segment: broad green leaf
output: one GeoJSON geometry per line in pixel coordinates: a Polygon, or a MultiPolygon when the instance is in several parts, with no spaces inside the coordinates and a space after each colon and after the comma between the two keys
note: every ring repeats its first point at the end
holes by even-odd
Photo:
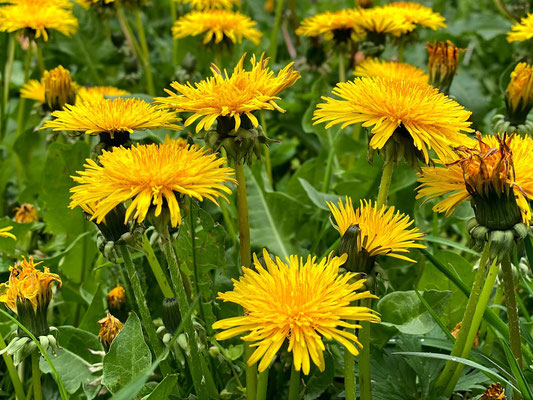
{"type": "Polygon", "coordinates": [[[106,304],[105,303],[105,297],[102,291],[99,285],[93,297],[92,301],[84,315],[79,326],[80,329],[96,334],[99,332],[99,327],[98,320],[105,317],[106,304]]]}
{"type": "Polygon", "coordinates": [[[84,360],[92,364],[102,362],[102,355],[96,354],[94,352],[103,352],[104,349],[100,341],[96,335],[87,331],[70,326],[62,326],[58,328],[59,334],[58,332],[61,347],[71,352],[80,357],[84,360]]]}
{"type": "Polygon", "coordinates": [[[173,374],[171,375],[167,375],[156,387],[148,396],[143,397],[143,400],[165,400],[169,399],[170,394],[174,393],[176,390],[176,386],[178,375],[173,374]]]}
{"type": "Polygon", "coordinates": [[[103,365],[103,373],[102,384],[106,386],[111,393],[115,393],[128,384],[133,378],[137,376],[151,364],[152,358],[150,350],[144,340],[143,333],[139,319],[133,311],[124,325],[124,326],[112,343],[109,352],[105,355],[103,365]]]}
{"type": "Polygon", "coordinates": [[[328,387],[332,384],[335,377],[335,361],[332,355],[329,351],[326,351],[324,355],[325,361],[325,368],[323,372],[321,372],[317,369],[315,374],[312,375],[306,385],[304,400],[314,400],[320,397],[328,387]]]}
{"type": "Polygon", "coordinates": [[[314,205],[320,209],[328,211],[330,210],[326,204],[327,201],[337,204],[340,196],[320,192],[316,189],[308,182],[304,178],[299,178],[298,180],[314,205]]]}

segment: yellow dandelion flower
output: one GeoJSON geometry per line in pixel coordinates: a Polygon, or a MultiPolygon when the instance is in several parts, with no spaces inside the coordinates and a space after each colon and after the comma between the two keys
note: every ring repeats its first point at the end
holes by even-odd
{"type": "Polygon", "coordinates": [[[125,305],[126,301],[126,293],[124,289],[121,285],[117,283],[117,286],[110,291],[107,295],[107,299],[108,307],[111,309],[120,309],[125,305]]]}
{"type": "Polygon", "coordinates": [[[41,81],[37,80],[30,80],[24,84],[20,91],[21,97],[36,101],[40,103],[45,103],[45,90],[44,85],[41,81]]]}
{"type": "Polygon", "coordinates": [[[10,231],[13,229],[13,226],[9,226],[1,228],[0,229],[0,237],[5,238],[10,238],[15,240],[17,239],[16,236],[9,232],[10,231]]]}
{"type": "Polygon", "coordinates": [[[442,42],[435,41],[433,44],[427,43],[426,47],[428,52],[428,61],[429,81],[431,85],[440,89],[443,93],[447,94],[449,90],[455,75],[456,75],[459,62],[460,53],[466,50],[458,48],[450,41],[442,42]]]}
{"type": "Polygon", "coordinates": [[[345,42],[351,38],[357,40],[358,36],[362,33],[359,29],[356,23],[355,11],[352,9],[343,9],[336,12],[329,12],[329,11],[304,19],[296,31],[297,35],[313,37],[323,35],[326,40],[334,40],[338,42],[345,42]]]}
{"type": "Polygon", "coordinates": [[[510,32],[508,32],[507,37],[508,42],[521,41],[525,41],[533,37],[533,14],[529,13],[526,17],[522,18],[520,22],[513,25],[510,32]]]}
{"type": "Polygon", "coordinates": [[[327,122],[326,128],[341,123],[343,128],[351,124],[362,123],[363,128],[372,126],[370,146],[375,149],[382,149],[393,135],[408,137],[416,149],[422,153],[425,163],[429,163],[429,149],[433,149],[441,159],[454,155],[450,146],[458,146],[471,141],[460,131],[471,132],[469,118],[471,114],[456,102],[429,85],[408,81],[401,81],[375,77],[361,77],[352,81],[338,83],[332,93],[342,100],[324,97],[325,103],[318,104],[314,114],[315,124],[327,122]]]}
{"type": "Polygon", "coordinates": [[[291,86],[300,78],[300,74],[292,69],[293,63],[289,64],[275,75],[267,66],[268,61],[263,54],[257,62],[254,54],[251,59],[252,71],[245,71],[243,67],[245,55],[242,56],[230,77],[226,71],[222,72],[213,64],[211,68],[213,76],[195,84],[194,88],[189,82],[185,85],[175,82],[170,85],[177,93],[164,89],[170,96],[163,98],[155,98],[158,103],[181,112],[195,113],[185,121],[185,126],[188,126],[201,117],[201,121],[196,125],[196,131],[209,130],[218,117],[228,117],[235,120],[235,132],[239,129],[242,117],[246,116],[255,128],[259,123],[253,112],[259,110],[276,110],[284,112],[274,101],[281,99],[276,96],[283,90],[291,86]]]}
{"type": "Polygon", "coordinates": [[[52,116],[56,119],[46,121],[42,129],[51,128],[55,131],[72,131],[83,132],[89,135],[97,135],[103,133],[107,133],[113,138],[116,133],[131,133],[135,130],[166,128],[176,130],[183,129],[175,124],[180,120],[174,112],[157,107],[140,99],[129,98],[125,99],[121,98],[108,99],[102,98],[98,101],[84,102],[73,105],[66,105],[64,110],[52,112],[52,116]]]}
{"type": "Polygon", "coordinates": [[[234,287],[232,291],[218,294],[220,300],[238,304],[244,308],[246,315],[221,320],[214,323],[212,328],[224,330],[216,335],[216,340],[224,340],[248,332],[241,340],[252,342],[251,346],[257,348],[248,360],[249,366],[259,362],[258,370],[264,372],[287,338],[288,344],[288,352],[292,352],[294,369],[309,374],[311,360],[322,372],[325,367],[323,354],[325,347],[322,338],[338,340],[352,355],[357,355],[362,346],[354,334],[341,328],[361,328],[348,321],[361,321],[380,322],[379,317],[369,308],[349,305],[355,301],[367,298],[377,298],[368,291],[360,292],[366,280],[355,280],[356,274],[351,273],[339,274],[339,268],[346,260],[346,256],[325,258],[317,263],[315,257],[308,256],[306,260],[297,256],[289,256],[287,264],[278,258],[274,262],[264,249],[265,269],[254,254],[254,269],[243,267],[243,275],[238,281],[234,280],[234,287]]]}
{"type": "Polygon", "coordinates": [[[82,87],[78,90],[77,95],[77,101],[97,101],[102,99],[106,97],[117,97],[131,94],[130,92],[110,86],[95,86],[93,87],[82,87]]]}
{"type": "Polygon", "coordinates": [[[345,205],[340,198],[337,207],[331,202],[327,202],[336,224],[336,228],[342,237],[350,227],[356,225],[359,231],[357,238],[357,252],[365,251],[371,257],[383,255],[412,262],[416,262],[402,254],[408,252],[410,248],[425,248],[426,246],[416,242],[423,239],[423,234],[416,228],[409,228],[415,222],[404,214],[396,211],[394,207],[383,206],[379,208],[366,200],[362,200],[358,209],[354,210],[352,200],[346,196],[345,205]]]}
{"type": "Polygon", "coordinates": [[[371,34],[375,34],[382,35],[389,34],[397,37],[407,33],[415,29],[414,23],[406,19],[402,13],[398,13],[392,10],[381,7],[376,7],[374,8],[363,8],[355,10],[355,19],[359,29],[363,30],[371,34]]]}
{"type": "Polygon", "coordinates": [[[518,216],[506,207],[506,217],[496,221],[490,221],[489,224],[499,224],[510,225],[521,221],[528,225],[531,220],[531,209],[529,203],[533,198],[533,139],[516,135],[501,139],[498,135],[482,137],[478,132],[478,143],[474,148],[460,147],[456,150],[455,162],[439,167],[424,167],[418,178],[419,184],[417,198],[424,198],[431,199],[441,196],[447,196],[433,207],[434,212],[445,212],[448,217],[458,205],[468,200],[472,200],[477,220],[484,223],[487,218],[482,213],[489,214],[493,211],[497,212],[498,204],[502,202],[508,203],[507,192],[510,192],[515,201],[514,207],[519,209],[518,216]],[[506,221],[509,219],[518,219],[518,221],[506,221]]]}
{"type": "Polygon", "coordinates": [[[45,101],[50,109],[51,110],[62,110],[66,104],[74,104],[76,98],[75,89],[76,85],[71,78],[70,72],[60,65],[54,69],[44,72],[42,80],[42,83],[44,87],[45,97],[45,101]]]}
{"type": "Polygon", "coordinates": [[[512,72],[510,81],[505,93],[505,99],[506,105],[511,122],[516,125],[524,122],[529,112],[533,106],[533,67],[525,63],[519,63],[512,72]]]}
{"type": "Polygon", "coordinates": [[[105,345],[110,346],[113,341],[121,330],[122,330],[123,326],[122,322],[107,311],[107,316],[97,321],[101,326],[98,337],[105,345]]]}
{"type": "Polygon", "coordinates": [[[189,4],[192,9],[199,10],[225,9],[229,10],[236,6],[240,5],[240,0],[180,0],[184,3],[189,4]]]}
{"type": "Polygon", "coordinates": [[[430,28],[436,30],[439,28],[445,28],[446,26],[444,17],[430,8],[414,2],[393,2],[383,6],[383,8],[403,17],[408,21],[416,25],[430,28]]]}
{"type": "Polygon", "coordinates": [[[36,209],[33,205],[28,203],[25,203],[15,209],[16,213],[14,218],[16,223],[29,223],[38,221],[38,217],[36,209]]]}
{"type": "Polygon", "coordinates": [[[44,41],[48,41],[48,30],[52,29],[58,31],[67,36],[71,36],[78,29],[78,22],[72,11],[71,6],[67,6],[67,2],[60,0],[7,0],[0,8],[0,32],[13,32],[21,30],[28,30],[36,38],[42,37],[44,41]]]}
{"type": "Polygon", "coordinates": [[[375,76],[399,80],[407,80],[422,83],[428,83],[428,75],[421,69],[406,63],[400,63],[398,62],[381,60],[376,58],[367,58],[357,65],[354,72],[354,75],[359,76],[375,76]]]}
{"type": "Polygon", "coordinates": [[[181,223],[180,207],[178,203],[179,197],[183,195],[193,197],[201,201],[205,198],[217,204],[216,197],[221,196],[225,198],[224,193],[231,194],[231,190],[223,183],[236,181],[229,176],[234,172],[231,168],[221,166],[226,162],[225,158],[217,158],[216,154],[209,153],[207,149],[192,145],[186,145],[186,140],[167,140],[163,144],[137,145],[130,148],[116,147],[109,151],[104,151],[99,158],[99,164],[90,159],[86,159],[85,170],[78,172],[79,176],[72,177],[79,185],[72,188],[71,208],[88,204],[92,206],[93,212],[92,219],[100,223],[111,210],[122,203],[132,200],[126,211],[124,223],[128,221],[135,210],[133,218],[140,222],[144,221],[151,206],[155,206],[155,217],[159,216],[164,206],[169,209],[172,227],[181,223]]]}
{"type": "Polygon", "coordinates": [[[193,11],[179,18],[174,24],[172,28],[173,36],[176,39],[204,34],[203,44],[207,44],[211,42],[217,44],[223,42],[240,43],[243,37],[258,45],[262,35],[260,31],[256,29],[256,22],[241,13],[228,10],[206,10],[202,11],[193,11]]]}
{"type": "Polygon", "coordinates": [[[10,276],[8,282],[0,284],[0,302],[5,303],[13,312],[17,313],[18,306],[29,301],[35,312],[39,309],[46,309],[52,298],[52,286],[55,282],[60,287],[62,283],[59,276],[50,272],[49,268],[45,267],[43,271],[34,268],[41,263],[34,264],[32,256],[27,260],[23,257],[22,262],[18,265],[10,267],[10,276]]]}

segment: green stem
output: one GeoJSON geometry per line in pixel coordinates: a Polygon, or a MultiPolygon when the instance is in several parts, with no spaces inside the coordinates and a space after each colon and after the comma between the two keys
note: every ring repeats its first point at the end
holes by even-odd
{"type": "Polygon", "coordinates": [[[83,54],[85,63],[88,67],[93,80],[95,84],[101,85],[102,81],[98,73],[94,63],[93,58],[89,53],[86,48],[85,43],[78,32],[74,37],[78,46],[78,48],[83,54]]]}
{"type": "Polygon", "coordinates": [[[31,355],[32,377],[32,383],[34,395],[34,400],[43,400],[42,393],[41,381],[39,364],[40,356],[40,351],[34,351],[31,355]]]}
{"type": "Polygon", "coordinates": [[[262,372],[259,373],[258,378],[258,382],[256,400],[266,400],[267,398],[268,380],[269,372],[269,368],[268,368],[262,372]]]}
{"type": "Polygon", "coordinates": [[[376,204],[378,208],[387,203],[387,199],[391,182],[394,169],[394,162],[390,161],[384,163],[382,175],[378,193],[376,204]]]}
{"type": "Polygon", "coordinates": [[[335,155],[335,139],[331,137],[331,133],[328,129],[327,135],[329,146],[328,156],[325,169],[324,176],[323,184],[321,189],[322,193],[328,193],[330,187],[332,174],[333,166],[335,155]]]}
{"type": "MultiPolygon", "coordinates": [[[[174,69],[178,64],[178,46],[179,44],[178,39],[173,38],[172,55],[172,60],[174,69]]],[[[176,5],[174,0],[169,0],[171,17],[172,21],[172,25],[173,27],[177,19],[177,14],[176,5]]]]}
{"type": "Polygon", "coordinates": [[[512,352],[520,367],[522,367],[523,363],[521,345],[520,329],[515,290],[515,286],[513,280],[512,268],[509,256],[506,256],[501,262],[503,279],[505,301],[507,310],[509,330],[510,347],[512,352]]]}
{"type": "Polygon", "coordinates": [[[270,40],[269,55],[273,63],[275,63],[277,58],[277,48],[278,34],[281,18],[283,8],[284,0],[276,0],[275,19],[274,25],[273,29],[271,33],[270,40]]]}
{"type": "MultiPolygon", "coordinates": [[[[162,344],[157,335],[155,326],[151,317],[142,288],[140,280],[135,267],[133,263],[128,249],[126,245],[120,245],[120,249],[128,275],[132,287],[143,325],[148,337],[149,342],[156,357],[158,357],[162,354],[163,350],[162,344]]],[[[163,360],[160,365],[161,371],[164,376],[171,372],[167,360],[163,360]]]]}
{"type": "Polygon", "coordinates": [[[126,18],[122,7],[117,7],[117,18],[127,42],[134,57],[140,60],[142,59],[142,50],[134,35],[132,30],[126,18]]]}
{"type": "Polygon", "coordinates": [[[223,218],[224,221],[230,237],[234,246],[237,244],[237,236],[233,222],[230,217],[227,207],[228,207],[227,203],[226,203],[222,201],[219,203],[220,207],[223,218]]]}
{"type": "MultiPolygon", "coordinates": [[[[20,98],[19,103],[19,107],[17,117],[17,124],[16,137],[19,137],[24,131],[24,125],[25,121],[24,117],[25,111],[25,98],[20,98]]],[[[26,52],[26,56],[24,66],[24,79],[23,83],[27,82],[29,78],[30,70],[32,56],[31,43],[26,52]]]]}
{"type": "MultiPolygon", "coordinates": [[[[265,165],[269,182],[272,187],[273,184],[273,180],[271,162],[270,154],[270,150],[268,146],[264,146],[265,148],[265,165]]],[[[265,136],[269,136],[267,134],[267,128],[263,110],[260,110],[260,122],[265,136]]]]}
{"type": "Polygon", "coordinates": [[[40,72],[40,75],[43,76],[45,69],[45,65],[42,52],[42,48],[39,41],[35,40],[35,45],[36,55],[40,72]]]}
{"type": "MultiPolygon", "coordinates": [[[[181,315],[187,315],[190,306],[188,300],[187,295],[176,255],[167,228],[167,232],[160,232],[163,251],[166,257],[169,268],[179,310],[181,315]]],[[[188,364],[191,366],[190,370],[197,397],[201,399],[205,399],[209,398],[205,379],[202,367],[201,356],[198,349],[198,345],[195,332],[191,318],[188,318],[183,321],[185,334],[186,334],[190,352],[191,362],[188,364]]]]}
{"type": "Polygon", "coordinates": [[[15,40],[13,35],[8,35],[8,39],[7,58],[3,78],[3,92],[2,113],[2,117],[0,121],[1,126],[0,127],[1,132],[0,135],[1,140],[5,135],[5,128],[4,119],[8,120],[7,119],[7,108],[9,97],[9,88],[11,80],[12,71],[14,59],[15,51],[15,40]]]}
{"type": "Polygon", "coordinates": [[[404,57],[405,49],[405,40],[401,38],[400,37],[400,41],[398,45],[398,62],[403,63],[405,59],[404,57]]]}
{"type": "MultiPolygon", "coordinates": [[[[499,264],[494,261],[486,278],[478,301],[476,305],[470,328],[468,330],[466,341],[464,344],[461,356],[463,358],[468,358],[480,326],[486,308],[492,292],[499,268],[499,264]]],[[[464,368],[464,364],[458,363],[455,369],[455,371],[445,390],[445,394],[449,397],[451,396],[464,368]]]]}
{"type": "Polygon", "coordinates": [[[506,6],[503,0],[493,0],[494,4],[495,4],[502,15],[512,21],[519,21],[519,18],[512,14],[506,6]]]}
{"type": "MultiPolygon", "coordinates": [[[[371,400],[372,398],[371,378],[370,357],[371,326],[368,321],[360,321],[359,340],[362,346],[358,360],[360,395],[360,400],[371,400]]],[[[361,306],[371,308],[372,306],[372,299],[366,298],[361,301],[361,306]]],[[[369,289],[373,292],[373,287],[369,289]]]]}
{"type": "Polygon", "coordinates": [[[153,273],[160,288],[162,293],[165,298],[173,298],[174,294],[171,287],[166,275],[163,270],[157,258],[148,238],[146,234],[144,234],[142,240],[142,247],[153,273]]]}
{"type": "MultiPolygon", "coordinates": [[[[355,368],[355,358],[345,347],[344,352],[344,376],[345,398],[347,400],[355,400],[356,398],[355,368]]],[[[355,328],[346,328],[346,331],[350,333],[355,334],[355,328]]]]}
{"type": "MultiPolygon", "coordinates": [[[[477,273],[475,277],[474,282],[464,314],[460,331],[451,352],[451,357],[460,357],[467,341],[468,333],[472,324],[472,320],[474,316],[485,280],[487,263],[489,254],[489,244],[486,243],[482,252],[477,273]]],[[[453,375],[457,365],[456,362],[449,360],[438,378],[435,384],[437,388],[443,388],[447,387],[453,375]]]]}
{"type": "Polygon", "coordinates": [[[346,80],[346,75],[344,57],[344,53],[341,51],[339,51],[338,54],[338,66],[339,70],[338,72],[339,78],[339,82],[345,82],[346,80]]]}
{"type": "Polygon", "coordinates": [[[300,386],[300,372],[295,370],[294,365],[291,369],[291,372],[289,388],[289,393],[288,400],[298,400],[299,398],[300,386]]]}
{"type": "Polygon", "coordinates": [[[136,7],[135,12],[136,23],[141,47],[143,54],[142,58],[144,66],[147,83],[148,94],[153,97],[155,96],[155,90],[153,81],[153,77],[150,60],[148,47],[145,33],[140,12],[136,7]]]}
{"type": "MultiPolygon", "coordinates": [[[[13,364],[12,357],[4,353],[3,352],[2,356],[10,377],[14,388],[17,400],[25,400],[26,398],[24,391],[22,383],[13,364]]],[[[2,335],[0,335],[0,350],[2,350],[7,346],[3,339],[2,335]]]]}

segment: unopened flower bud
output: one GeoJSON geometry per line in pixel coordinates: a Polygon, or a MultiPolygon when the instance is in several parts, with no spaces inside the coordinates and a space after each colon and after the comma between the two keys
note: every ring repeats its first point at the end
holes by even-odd
{"type": "Polygon", "coordinates": [[[511,74],[511,78],[505,93],[505,101],[507,112],[505,120],[509,122],[511,126],[517,127],[526,123],[526,118],[533,106],[533,67],[525,63],[519,63],[515,68],[511,74]]]}
{"type": "Polygon", "coordinates": [[[74,105],[76,99],[75,86],[70,75],[70,72],[61,66],[59,66],[49,71],[45,71],[43,75],[43,81],[45,92],[45,100],[51,111],[62,110],[66,104],[74,105]]]}
{"type": "Polygon", "coordinates": [[[466,50],[458,48],[450,41],[442,42],[433,42],[433,44],[427,43],[426,47],[428,52],[428,61],[429,83],[440,90],[443,94],[448,94],[455,75],[456,75],[458,66],[460,53],[466,50]]]}

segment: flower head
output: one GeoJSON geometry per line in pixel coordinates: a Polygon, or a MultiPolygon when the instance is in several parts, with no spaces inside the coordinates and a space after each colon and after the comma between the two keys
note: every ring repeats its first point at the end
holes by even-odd
{"type": "Polygon", "coordinates": [[[459,57],[460,53],[466,50],[458,48],[450,41],[442,42],[433,42],[433,44],[427,43],[426,47],[428,52],[428,61],[429,81],[431,85],[439,89],[446,94],[448,93],[454,77],[456,75],[459,62],[459,57]]]}
{"type": "Polygon", "coordinates": [[[73,14],[69,2],[58,0],[7,0],[0,8],[0,32],[13,32],[21,30],[26,30],[36,38],[42,37],[44,41],[48,41],[48,30],[53,29],[58,31],[67,36],[71,36],[78,28],[78,22],[76,18],[73,14]]]}
{"type": "Polygon", "coordinates": [[[110,346],[113,341],[118,334],[122,330],[123,326],[121,321],[108,312],[107,313],[106,317],[102,318],[98,322],[101,326],[98,337],[105,345],[110,346]]]}
{"type": "Polygon", "coordinates": [[[361,32],[356,23],[355,12],[353,9],[342,9],[342,10],[334,12],[327,11],[305,19],[301,23],[300,27],[296,31],[297,35],[313,37],[323,35],[326,40],[334,40],[337,42],[344,42],[350,39],[357,39],[361,32]]]}
{"type": "Polygon", "coordinates": [[[399,80],[407,80],[422,83],[428,83],[428,75],[421,69],[406,63],[400,63],[398,62],[381,60],[376,58],[367,58],[357,65],[354,72],[355,76],[375,76],[399,80]]]}
{"type": "Polygon", "coordinates": [[[524,123],[528,114],[533,106],[533,67],[525,63],[519,63],[515,68],[511,74],[511,78],[505,93],[505,100],[507,111],[507,119],[514,125],[519,125],[524,123]]]}
{"type": "Polygon", "coordinates": [[[45,97],[45,101],[50,109],[51,110],[62,110],[66,104],[74,104],[76,98],[75,89],[75,84],[72,79],[69,71],[61,66],[59,66],[51,70],[44,72],[42,80],[44,88],[45,97]]]}
{"type": "Polygon", "coordinates": [[[229,10],[236,6],[240,4],[240,0],[180,0],[184,3],[188,3],[193,9],[198,10],[223,9],[227,9],[229,10]]]}
{"type": "Polygon", "coordinates": [[[89,102],[98,101],[107,97],[117,97],[131,94],[127,91],[110,86],[95,86],[93,87],[82,87],[78,89],[77,96],[77,101],[85,101],[89,102]]]}
{"type": "Polygon", "coordinates": [[[201,201],[205,198],[217,203],[216,197],[221,196],[225,198],[224,193],[231,194],[231,190],[223,183],[235,180],[230,177],[233,169],[221,166],[225,163],[225,158],[219,158],[214,154],[209,154],[207,150],[196,145],[187,145],[185,140],[173,140],[167,139],[164,144],[137,145],[130,148],[116,147],[109,151],[104,151],[99,158],[99,164],[90,159],[86,159],[85,170],[78,172],[79,176],[72,177],[79,185],[71,188],[72,194],[70,208],[81,206],[85,208],[90,205],[93,212],[92,219],[100,223],[109,212],[117,206],[131,200],[125,214],[125,224],[135,210],[133,218],[140,222],[144,221],[151,206],[155,207],[155,218],[160,215],[164,207],[169,210],[172,227],[181,223],[180,207],[177,199],[184,195],[193,197],[201,201]]]}
{"type": "Polygon", "coordinates": [[[24,84],[20,91],[21,98],[24,98],[36,101],[40,103],[45,103],[45,89],[44,85],[41,81],[37,80],[30,80],[24,84]]]}
{"type": "Polygon", "coordinates": [[[14,218],[16,223],[29,223],[33,222],[38,221],[38,217],[36,209],[33,205],[28,203],[24,203],[19,207],[16,208],[16,213],[14,218]]]}
{"type": "Polygon", "coordinates": [[[508,42],[521,41],[525,41],[533,37],[533,14],[528,14],[526,17],[522,18],[520,22],[513,25],[510,32],[507,34],[507,38],[508,42]]]}
{"type": "Polygon", "coordinates": [[[318,105],[314,113],[315,124],[327,122],[326,128],[341,123],[343,128],[351,124],[362,123],[363,128],[372,126],[370,146],[375,149],[382,149],[391,138],[398,143],[405,142],[408,149],[412,148],[421,153],[420,157],[425,163],[429,163],[429,149],[433,149],[441,159],[454,155],[450,146],[458,146],[470,141],[466,135],[461,134],[461,131],[470,131],[468,119],[471,114],[456,102],[429,85],[410,81],[403,81],[374,77],[362,77],[349,82],[338,83],[332,93],[341,98],[340,100],[327,97],[322,97],[326,102],[318,105]]]}
{"type": "Polygon", "coordinates": [[[354,18],[359,28],[372,35],[384,35],[388,34],[397,37],[407,33],[415,29],[415,25],[410,21],[406,19],[404,15],[393,10],[382,7],[375,7],[373,8],[358,9],[354,11],[354,18]]]}
{"type": "Polygon", "coordinates": [[[481,137],[479,133],[477,146],[470,148],[463,146],[456,149],[455,161],[440,167],[424,167],[419,175],[418,198],[425,197],[429,200],[440,196],[447,196],[433,207],[434,212],[445,212],[448,217],[457,206],[467,200],[471,200],[478,221],[483,225],[493,229],[507,229],[520,221],[528,225],[531,220],[531,210],[529,202],[533,197],[533,140],[529,137],[511,136],[502,138],[497,135],[481,137]]]}
{"type": "Polygon", "coordinates": [[[10,238],[15,240],[17,239],[16,236],[9,232],[10,231],[13,229],[13,226],[9,226],[1,228],[0,229],[0,237],[5,238],[10,238]]]}
{"type": "Polygon", "coordinates": [[[346,261],[346,256],[325,258],[317,263],[315,257],[308,256],[306,260],[293,256],[289,257],[286,263],[277,258],[274,262],[264,249],[265,269],[254,254],[254,269],[243,267],[243,275],[238,281],[234,280],[234,290],[224,293],[219,293],[219,299],[238,304],[244,308],[246,315],[217,321],[212,327],[222,331],[216,335],[216,340],[224,340],[248,332],[242,339],[257,348],[248,360],[248,364],[252,365],[260,360],[258,368],[260,372],[265,370],[285,341],[288,340],[288,351],[293,353],[293,365],[296,370],[303,370],[304,374],[308,374],[310,370],[310,359],[322,372],[325,367],[323,352],[325,348],[322,337],[336,340],[345,346],[346,350],[355,355],[359,353],[357,346],[362,347],[354,334],[341,328],[347,327],[360,328],[349,321],[361,321],[380,322],[379,317],[369,308],[349,305],[354,301],[366,298],[376,298],[368,292],[359,292],[363,287],[366,280],[354,280],[356,275],[352,273],[340,274],[339,267],[346,261]]]}
{"type": "Polygon", "coordinates": [[[222,72],[213,64],[211,68],[213,76],[195,84],[194,88],[189,82],[185,85],[175,82],[170,85],[177,93],[164,89],[170,96],[165,98],[155,98],[158,103],[181,112],[190,112],[194,114],[185,121],[185,126],[188,126],[201,117],[201,121],[196,125],[196,131],[209,130],[218,117],[227,117],[234,120],[234,130],[238,131],[241,124],[241,117],[246,116],[255,128],[259,122],[252,112],[263,109],[284,112],[275,102],[280,99],[277,95],[283,90],[291,86],[300,78],[300,74],[292,69],[293,63],[289,64],[275,75],[267,66],[268,61],[263,55],[257,61],[254,54],[251,59],[251,71],[246,71],[243,67],[245,55],[243,55],[232,73],[229,77],[226,71],[222,72]]]}
{"type": "Polygon", "coordinates": [[[258,45],[262,35],[260,31],[256,29],[256,22],[241,13],[228,10],[206,10],[204,11],[193,11],[179,18],[174,24],[172,28],[173,35],[175,39],[179,39],[189,36],[195,36],[205,34],[203,42],[205,44],[211,43],[218,44],[224,41],[224,43],[240,43],[243,37],[258,45]]]}
{"type": "Polygon", "coordinates": [[[408,21],[416,25],[424,27],[428,27],[434,30],[446,27],[445,18],[441,15],[430,8],[414,2],[403,2],[399,1],[386,4],[383,8],[398,15],[400,15],[408,21]]]}
{"type": "Polygon", "coordinates": [[[66,105],[65,110],[52,112],[52,116],[56,119],[46,121],[42,129],[51,128],[56,131],[76,131],[91,135],[96,135],[107,132],[111,137],[118,133],[131,133],[135,130],[154,129],[163,128],[178,130],[182,128],[175,124],[180,120],[175,113],[155,106],[140,99],[128,98],[120,98],[108,99],[102,98],[97,101],[84,101],[74,105],[66,105]]]}
{"type": "Polygon", "coordinates": [[[480,400],[507,400],[507,396],[505,395],[505,391],[503,387],[502,387],[500,383],[495,383],[497,384],[491,384],[484,393],[481,397],[480,400]]]}
{"type": "Polygon", "coordinates": [[[108,307],[111,309],[120,309],[125,305],[126,301],[126,293],[124,289],[121,285],[117,283],[117,286],[110,291],[107,295],[107,299],[108,307]]]}

